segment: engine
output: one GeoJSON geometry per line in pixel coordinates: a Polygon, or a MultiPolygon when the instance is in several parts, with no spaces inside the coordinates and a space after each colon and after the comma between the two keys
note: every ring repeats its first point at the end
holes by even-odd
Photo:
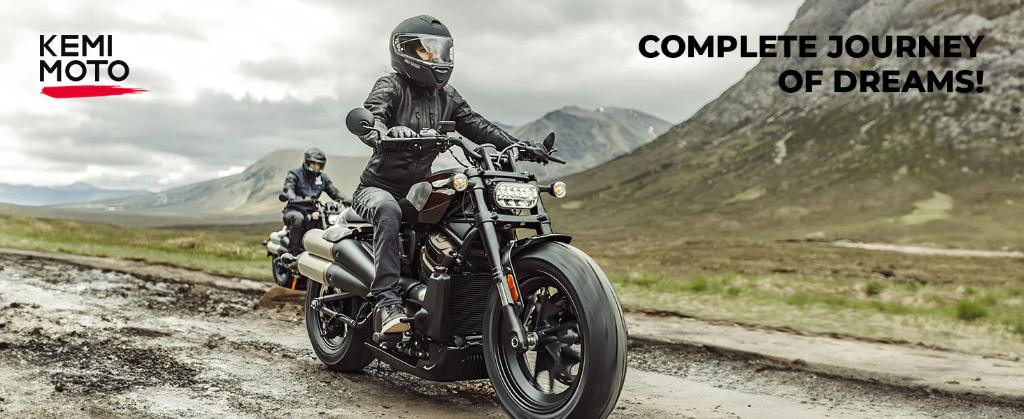
{"type": "Polygon", "coordinates": [[[451,265],[455,258],[457,251],[457,245],[445,234],[440,232],[430,233],[420,251],[421,258],[420,269],[421,278],[427,278],[431,273],[438,272],[448,272],[451,265]]]}

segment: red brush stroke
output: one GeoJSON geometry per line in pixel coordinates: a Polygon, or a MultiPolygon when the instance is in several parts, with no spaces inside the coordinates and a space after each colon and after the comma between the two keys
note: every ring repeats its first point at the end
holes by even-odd
{"type": "Polygon", "coordinates": [[[48,86],[42,88],[41,93],[50,97],[62,99],[67,98],[97,97],[102,96],[111,96],[146,92],[147,90],[139,88],[127,88],[114,85],[75,85],[73,86],[48,86]]]}

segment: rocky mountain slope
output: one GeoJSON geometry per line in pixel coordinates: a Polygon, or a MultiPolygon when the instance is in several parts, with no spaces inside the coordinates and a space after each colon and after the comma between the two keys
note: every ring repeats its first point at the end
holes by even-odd
{"type": "Polygon", "coordinates": [[[39,186],[8,184],[0,183],[0,202],[21,205],[36,206],[75,203],[83,203],[100,200],[128,197],[147,193],[143,190],[111,189],[99,188],[91,184],[83,182],[78,182],[62,186],[39,186]]]}
{"type": "MultiPolygon", "coordinates": [[[[282,205],[276,197],[281,190],[286,172],[300,165],[302,150],[279,150],[268,155],[238,174],[135,197],[97,202],[88,205],[74,206],[75,209],[92,209],[131,213],[158,213],[170,215],[233,214],[247,216],[279,213],[282,205]]],[[[349,195],[354,190],[366,161],[366,157],[329,156],[326,171],[341,191],[349,195]]]]}
{"type": "Polygon", "coordinates": [[[632,109],[605,107],[589,110],[574,106],[569,106],[548,113],[539,119],[514,129],[510,132],[518,139],[540,141],[550,132],[555,132],[556,139],[557,156],[567,162],[565,165],[553,164],[545,165],[529,164],[523,165],[541,178],[547,178],[577,172],[603,163],[613,158],[627,153],[649,142],[671,127],[670,123],[648,114],[632,109]]]}
{"type": "Polygon", "coordinates": [[[799,9],[786,34],[843,34],[986,35],[977,58],[763,59],[740,81],[689,119],[636,151],[570,178],[570,198],[552,207],[568,230],[615,236],[629,229],[664,238],[728,235],[759,238],[849,237],[858,239],[1024,248],[1024,5],[1018,0],[809,0],[799,9]],[[785,94],[775,85],[779,72],[790,68],[849,69],[943,70],[964,68],[986,70],[985,93],[836,93],[826,92],[785,94]]]}

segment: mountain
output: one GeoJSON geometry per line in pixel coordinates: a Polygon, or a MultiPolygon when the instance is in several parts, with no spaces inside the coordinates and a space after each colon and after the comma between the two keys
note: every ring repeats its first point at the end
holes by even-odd
{"type": "MultiPolygon", "coordinates": [[[[1024,248],[1024,59],[1023,12],[1019,1],[877,0],[807,0],[785,32],[790,35],[815,34],[821,39],[832,34],[986,35],[976,59],[937,58],[794,58],[762,59],[746,76],[687,120],[640,149],[569,178],[569,198],[549,206],[567,230],[611,238],[627,234],[661,242],[687,237],[804,238],[846,238],[968,246],[1024,248]],[[826,89],[810,93],[783,94],[777,85],[778,74],[785,69],[863,69],[921,70],[986,69],[985,93],[833,93],[826,89]]],[[[832,85],[827,76],[823,86],[832,85]]]]}
{"type": "MultiPolygon", "coordinates": [[[[300,165],[302,150],[282,150],[273,152],[246,168],[242,173],[153,193],[128,198],[102,201],[73,207],[77,209],[88,209],[136,214],[190,215],[236,215],[243,218],[258,216],[269,218],[278,214],[283,205],[277,198],[281,190],[286,172],[300,165]]],[[[341,191],[349,196],[354,189],[366,161],[366,157],[329,156],[325,170],[341,191]]]]}
{"type": "Polygon", "coordinates": [[[577,172],[600,164],[620,155],[625,154],[649,142],[671,127],[670,123],[648,114],[632,109],[605,107],[589,110],[574,106],[570,106],[547,113],[539,119],[513,129],[512,134],[518,139],[540,141],[550,132],[555,133],[557,151],[556,156],[566,161],[565,165],[556,164],[542,165],[529,163],[522,166],[536,173],[539,178],[547,178],[577,172]]]}
{"type": "MultiPolygon", "coordinates": [[[[501,126],[518,139],[525,140],[542,141],[547,134],[553,131],[556,135],[557,156],[566,161],[565,165],[556,164],[542,165],[531,163],[521,163],[520,168],[531,171],[543,180],[580,171],[600,164],[649,142],[669,128],[671,124],[654,116],[632,109],[605,107],[589,110],[572,105],[549,112],[538,119],[517,127],[501,126]]],[[[442,153],[434,167],[451,167],[456,165],[449,155],[442,153]]],[[[458,157],[465,161],[460,152],[458,157]]]]}
{"type": "Polygon", "coordinates": [[[0,182],[0,202],[19,205],[36,206],[75,203],[85,203],[100,200],[127,197],[147,193],[143,190],[113,189],[105,189],[83,182],[77,182],[68,185],[60,186],[41,186],[6,184],[0,182]]]}

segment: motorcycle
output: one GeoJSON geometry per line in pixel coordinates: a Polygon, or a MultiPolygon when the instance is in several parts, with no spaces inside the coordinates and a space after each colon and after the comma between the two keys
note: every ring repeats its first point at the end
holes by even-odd
{"type": "MultiPolygon", "coordinates": [[[[289,226],[283,226],[281,230],[270,233],[267,240],[262,242],[267,251],[267,256],[271,258],[272,279],[279,286],[295,290],[305,290],[307,281],[295,270],[295,263],[296,255],[288,254],[289,244],[289,226]]],[[[322,202],[308,198],[291,199],[291,203],[314,203],[316,209],[307,216],[305,221],[307,228],[326,229],[335,224],[342,210],[342,204],[335,202],[322,202]]],[[[287,194],[281,193],[277,198],[282,202],[290,202],[287,194]]]]}
{"type": "Polygon", "coordinates": [[[520,144],[502,150],[451,135],[455,122],[442,121],[436,129],[423,129],[417,138],[388,138],[373,126],[372,114],[359,107],[348,114],[345,124],[354,135],[377,133],[383,146],[434,147],[441,151],[458,146],[473,163],[437,172],[413,186],[401,203],[404,212],[400,236],[402,271],[400,283],[411,330],[396,334],[373,333],[371,285],[375,273],[372,252],[373,226],[349,208],[341,212],[337,224],[324,230],[312,229],[303,238],[305,252],[298,256],[297,270],[309,280],[304,307],[307,333],[317,357],[332,371],[358,372],[376,358],[395,370],[433,381],[489,379],[504,410],[513,417],[550,418],[561,417],[606,418],[616,405],[626,373],[626,328],[619,301],[602,269],[585,253],[570,245],[571,236],[554,233],[540,193],[562,199],[567,191],[563,182],[541,185],[532,174],[517,170],[516,161],[532,159],[565,163],[554,156],[554,135],[550,133],[543,143],[548,158],[519,152],[520,144]]]}

